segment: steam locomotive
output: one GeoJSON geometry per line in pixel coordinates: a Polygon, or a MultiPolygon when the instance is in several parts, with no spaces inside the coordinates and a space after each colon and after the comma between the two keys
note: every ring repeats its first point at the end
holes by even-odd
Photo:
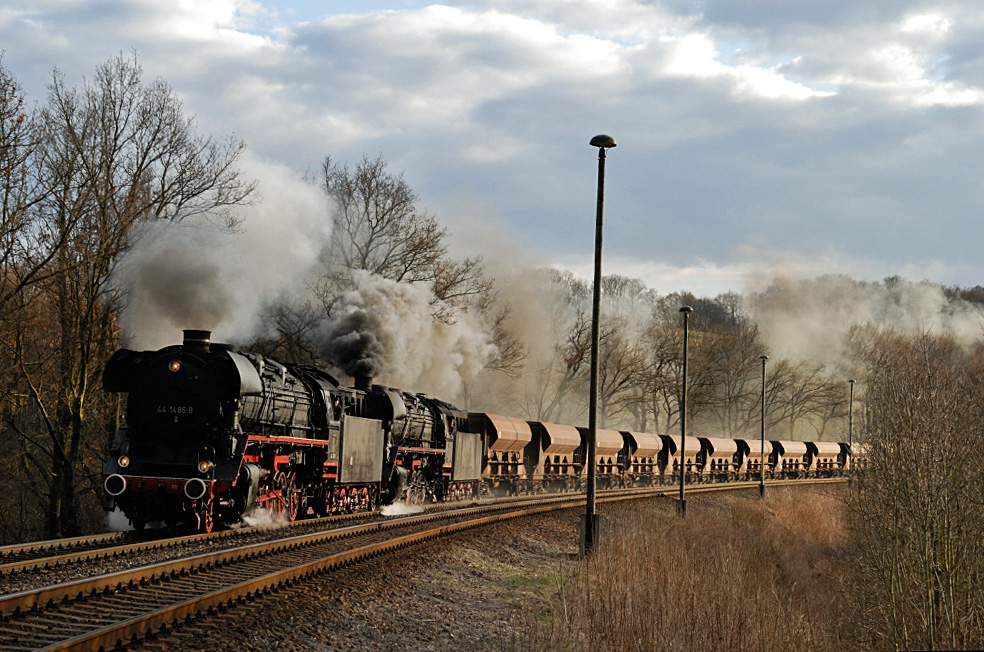
{"type": "MultiPolygon", "coordinates": [[[[204,531],[238,522],[256,508],[266,508],[290,520],[308,516],[370,509],[397,501],[428,502],[473,498],[484,494],[577,490],[584,485],[587,428],[529,421],[487,413],[467,413],[432,397],[373,384],[368,377],[356,377],[354,387],[342,386],[331,374],[312,366],[284,364],[211,341],[209,331],[185,330],[183,343],[154,351],[119,350],[108,361],[103,376],[104,390],[128,394],[125,424],[118,432],[103,471],[104,489],[137,530],[154,521],[173,527],[182,524],[204,531]]],[[[688,438],[684,449],[678,437],[625,431],[597,430],[597,477],[600,487],[656,485],[679,477],[681,467],[691,481],[721,481],[757,477],[764,459],[768,475],[790,477],[840,474],[852,461],[848,445],[828,442],[765,442],[718,438],[688,438]]]]}

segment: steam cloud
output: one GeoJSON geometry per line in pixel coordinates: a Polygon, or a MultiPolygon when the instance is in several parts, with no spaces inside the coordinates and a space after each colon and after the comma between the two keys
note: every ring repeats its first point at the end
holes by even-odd
{"type": "Polygon", "coordinates": [[[426,287],[392,281],[358,269],[354,274],[355,289],[343,295],[336,308],[337,318],[323,325],[318,341],[320,353],[343,369],[347,375],[379,375],[387,384],[450,398],[460,394],[464,381],[477,375],[496,351],[485,326],[476,315],[445,305],[440,306],[452,319],[435,321],[433,297],[426,287]]]}
{"type": "MultiPolygon", "coordinates": [[[[273,301],[304,301],[330,234],[329,206],[321,190],[299,179],[286,167],[247,158],[243,166],[246,176],[260,179],[262,195],[255,205],[242,209],[243,233],[232,233],[205,222],[147,223],[131,253],[122,260],[114,274],[115,285],[126,295],[120,321],[129,347],[150,349],[175,343],[184,328],[211,330],[215,341],[247,341],[268,334],[269,324],[262,322],[263,309],[273,301]]],[[[530,350],[524,371],[513,383],[499,375],[477,376],[497,352],[481,316],[435,303],[428,287],[393,282],[361,271],[354,274],[354,288],[336,304],[335,321],[322,323],[316,333],[319,352],[349,376],[370,375],[387,384],[455,400],[473,378],[471,408],[536,413],[537,407],[521,405],[541,390],[573,315],[564,288],[532,270],[536,267],[511,242],[482,233],[480,250],[466,253],[483,253],[511,310],[505,325],[530,350]],[[434,320],[435,312],[452,315],[449,320],[434,320]]],[[[886,325],[908,333],[946,333],[963,342],[981,341],[984,312],[980,306],[948,297],[937,284],[907,282],[866,283],[843,276],[811,277],[783,273],[773,267],[759,274],[758,292],[746,292],[746,307],[759,326],[765,343],[773,356],[850,368],[847,334],[856,323],[886,325]]],[[[625,306],[628,324],[643,324],[649,315],[632,313],[639,307],[625,306]]]]}
{"type": "Polygon", "coordinates": [[[119,320],[129,347],[154,349],[178,342],[183,328],[211,330],[215,341],[245,341],[266,333],[270,325],[260,322],[263,309],[270,301],[299,295],[312,273],[330,230],[327,202],[321,190],[299,179],[286,167],[245,157],[242,165],[245,177],[258,179],[261,194],[254,205],[241,208],[242,232],[233,234],[202,219],[189,218],[180,223],[156,222],[147,224],[137,238],[135,247],[121,262],[114,274],[115,285],[124,292],[124,310],[119,320]]]}
{"type": "Polygon", "coordinates": [[[950,335],[959,343],[968,344],[982,340],[984,333],[984,309],[979,305],[946,296],[941,287],[930,283],[899,280],[883,283],[860,282],[845,276],[824,276],[810,279],[776,279],[767,290],[751,296],[750,311],[772,353],[795,360],[851,365],[848,348],[848,335],[853,326],[861,324],[889,327],[906,334],[950,335]]]}
{"type": "MultiPolygon", "coordinates": [[[[330,238],[329,205],[321,189],[297,178],[288,168],[247,157],[243,162],[244,175],[259,179],[261,195],[254,205],[241,209],[242,233],[231,233],[205,221],[157,222],[147,224],[137,238],[135,247],[120,263],[114,274],[115,285],[124,293],[124,308],[120,320],[127,347],[154,349],[178,342],[183,328],[211,330],[213,341],[247,341],[270,335],[271,324],[263,322],[264,309],[273,302],[300,303],[309,299],[310,285],[323,264],[322,255],[330,238]]],[[[319,352],[349,375],[371,375],[396,386],[449,398],[457,397],[465,381],[479,373],[496,350],[481,317],[434,302],[428,287],[393,282],[364,272],[356,272],[354,290],[344,295],[336,306],[336,320],[321,323],[317,331],[319,352]],[[451,319],[436,322],[433,316],[438,308],[451,319]]]]}

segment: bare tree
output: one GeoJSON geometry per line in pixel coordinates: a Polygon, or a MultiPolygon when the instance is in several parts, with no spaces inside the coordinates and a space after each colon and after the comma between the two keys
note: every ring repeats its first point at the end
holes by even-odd
{"type": "Polygon", "coordinates": [[[730,437],[743,436],[751,431],[749,416],[755,412],[754,407],[760,403],[761,384],[759,357],[764,351],[764,345],[759,339],[757,326],[744,323],[732,328],[716,327],[703,333],[701,339],[705,359],[711,366],[708,372],[712,375],[715,398],[706,410],[707,416],[715,422],[720,436],[730,437]]]}
{"type": "Polygon", "coordinates": [[[248,342],[249,350],[274,359],[317,366],[325,364],[320,358],[317,347],[312,344],[313,334],[323,315],[322,306],[314,301],[296,301],[294,302],[275,302],[266,306],[263,312],[263,322],[273,324],[277,336],[248,342]]]}
{"type": "Polygon", "coordinates": [[[541,368],[537,370],[535,388],[538,408],[530,417],[545,421],[556,421],[561,420],[574,423],[587,420],[586,400],[572,400],[572,396],[583,397],[587,391],[588,375],[591,346],[591,320],[583,308],[577,308],[573,320],[562,343],[557,346],[552,355],[541,368]]]}
{"type": "Polygon", "coordinates": [[[34,166],[41,135],[34,112],[28,112],[22,91],[14,76],[0,64],[0,271],[0,315],[4,312],[13,297],[23,290],[26,285],[39,280],[57,247],[37,219],[37,205],[44,197],[44,190],[34,166]]]}
{"type": "Polygon", "coordinates": [[[767,404],[771,426],[783,433],[785,438],[800,439],[821,436],[830,420],[837,418],[842,419],[847,416],[846,405],[847,399],[844,382],[832,379],[825,365],[821,363],[805,363],[795,364],[787,360],[780,360],[773,368],[770,376],[775,382],[774,389],[767,404]],[[811,432],[800,432],[804,423],[811,432]]]}
{"type": "Polygon", "coordinates": [[[22,366],[25,392],[39,418],[12,423],[32,446],[28,460],[36,477],[43,479],[47,495],[46,533],[51,537],[78,533],[78,490],[94,497],[101,454],[87,455],[89,446],[101,450],[113,427],[97,412],[102,393],[92,391],[104,361],[116,344],[117,294],[111,283],[113,266],[133,243],[140,222],[155,219],[181,220],[193,215],[209,215],[227,227],[236,224],[229,208],[247,200],[254,185],[241,179],[234,166],[244,147],[233,139],[222,145],[197,135],[178,98],[163,80],[145,84],[136,57],[118,56],[99,66],[94,77],[76,89],[67,88],[61,74],[54,73],[48,101],[39,115],[45,133],[38,155],[38,173],[45,185],[44,200],[38,204],[39,220],[59,244],[51,262],[51,275],[43,287],[45,303],[56,318],[43,329],[20,330],[16,355],[22,366]]]}
{"type": "Polygon", "coordinates": [[[437,263],[448,253],[443,242],[447,230],[439,226],[435,218],[417,208],[418,197],[401,175],[394,175],[386,171],[387,164],[381,157],[371,160],[365,156],[353,171],[325,157],[322,166],[324,188],[334,202],[332,245],[329,254],[332,264],[344,270],[361,269],[395,281],[416,281],[433,280],[437,263]]]}
{"type": "Polygon", "coordinates": [[[968,353],[948,338],[923,335],[912,338],[887,330],[855,329],[853,344],[869,368],[862,381],[868,418],[861,438],[868,446],[870,465],[859,479],[860,488],[852,503],[859,568],[857,591],[865,621],[877,640],[897,649],[947,649],[978,648],[984,637],[984,567],[980,553],[984,542],[984,504],[980,496],[984,419],[979,390],[982,383],[981,350],[968,353]]]}
{"type": "Polygon", "coordinates": [[[649,369],[645,375],[645,391],[656,429],[665,432],[675,429],[679,424],[683,382],[683,328],[679,308],[685,304],[695,308],[690,321],[690,339],[687,384],[687,404],[688,420],[698,424],[718,403],[718,391],[716,370],[721,366],[719,359],[726,352],[725,331],[715,325],[717,310],[713,308],[713,301],[699,299],[690,294],[677,293],[658,298],[653,302],[652,317],[642,335],[644,346],[650,356],[649,369]]]}
{"type": "Polygon", "coordinates": [[[493,281],[485,273],[481,257],[457,260],[449,256],[446,243],[447,231],[434,216],[418,208],[419,198],[402,176],[390,173],[381,155],[374,159],[363,158],[353,170],[326,157],[322,164],[322,185],[333,204],[331,242],[324,256],[328,272],[321,285],[321,296],[328,315],[339,292],[350,288],[349,274],[353,270],[362,270],[398,282],[429,283],[436,299],[458,307],[473,302],[489,304],[493,281]]]}
{"type": "Polygon", "coordinates": [[[599,423],[605,427],[635,425],[633,409],[639,402],[639,387],[643,378],[648,357],[624,318],[613,317],[604,321],[600,336],[598,411],[599,423]]]}

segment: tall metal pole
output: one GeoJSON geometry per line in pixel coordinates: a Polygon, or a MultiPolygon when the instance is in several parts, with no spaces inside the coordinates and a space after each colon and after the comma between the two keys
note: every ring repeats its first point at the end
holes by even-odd
{"type": "Polygon", "coordinates": [[[597,431],[597,411],[599,376],[600,320],[602,265],[602,243],[604,187],[606,153],[608,149],[616,146],[614,139],[606,135],[597,135],[591,139],[590,145],[598,148],[598,169],[595,240],[591,342],[591,356],[588,436],[586,461],[587,468],[586,509],[585,518],[582,530],[582,548],[585,554],[589,554],[594,548],[598,540],[598,525],[595,511],[596,497],[597,431]]]}
{"type": "Polygon", "coordinates": [[[849,451],[850,455],[849,460],[849,474],[848,483],[849,487],[853,485],[854,448],[853,447],[853,400],[855,379],[849,379],[850,390],[849,413],[849,451]]]}
{"type": "Polygon", "coordinates": [[[766,460],[764,447],[765,435],[765,412],[766,390],[766,362],[769,358],[767,354],[763,354],[759,356],[762,363],[762,377],[761,400],[761,430],[760,451],[761,455],[760,460],[760,482],[759,489],[760,497],[764,499],[765,491],[765,474],[766,460]]]}
{"type": "Polygon", "coordinates": [[[680,516],[686,516],[685,484],[686,468],[686,436],[687,414],[686,408],[687,396],[688,374],[689,317],[694,308],[685,305],[679,309],[683,316],[683,359],[682,382],[680,408],[681,414],[681,441],[679,454],[680,458],[680,478],[678,512],[680,516]]]}

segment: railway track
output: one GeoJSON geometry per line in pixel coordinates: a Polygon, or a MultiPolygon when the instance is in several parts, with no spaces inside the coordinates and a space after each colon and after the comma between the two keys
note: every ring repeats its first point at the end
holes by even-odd
{"type": "MultiPolygon", "coordinates": [[[[229,548],[248,542],[257,542],[283,538],[288,528],[292,533],[324,531],[341,525],[381,521],[388,517],[379,513],[357,512],[356,513],[219,531],[207,534],[198,533],[181,536],[168,531],[152,530],[112,533],[0,547],[0,595],[37,588],[49,584],[73,581],[86,572],[102,574],[136,565],[145,565],[209,550],[229,548]]],[[[429,513],[460,507],[466,503],[443,503],[427,507],[429,513]]],[[[485,499],[482,503],[495,504],[516,499],[485,499]]]]}
{"type": "Polygon", "coordinates": [[[0,547],[0,574],[4,574],[6,568],[11,570],[30,567],[35,561],[74,554],[80,554],[123,545],[130,542],[147,541],[168,536],[162,533],[149,532],[116,532],[11,545],[0,547]]]}
{"type": "MultiPolygon", "coordinates": [[[[121,642],[146,635],[170,624],[224,605],[412,545],[503,520],[584,506],[580,495],[564,495],[513,503],[482,506],[335,528],[329,530],[289,536],[230,548],[2,596],[0,600],[0,650],[86,650],[109,649],[121,642]]],[[[599,503],[676,493],[672,486],[653,489],[608,491],[598,498],[599,503]]],[[[757,482],[689,487],[688,493],[755,488],[757,482]]],[[[799,480],[788,484],[805,484],[799,480]]]]}
{"type": "Polygon", "coordinates": [[[64,548],[38,544],[29,544],[23,553],[12,546],[9,556],[0,556],[0,595],[37,588],[51,584],[71,582],[86,574],[106,574],[112,571],[191,555],[210,550],[226,549],[245,544],[273,540],[301,532],[317,532],[347,524],[382,520],[378,514],[361,513],[271,525],[180,536],[164,531],[118,533],[106,535],[88,545],[84,540],[64,548]]]}

